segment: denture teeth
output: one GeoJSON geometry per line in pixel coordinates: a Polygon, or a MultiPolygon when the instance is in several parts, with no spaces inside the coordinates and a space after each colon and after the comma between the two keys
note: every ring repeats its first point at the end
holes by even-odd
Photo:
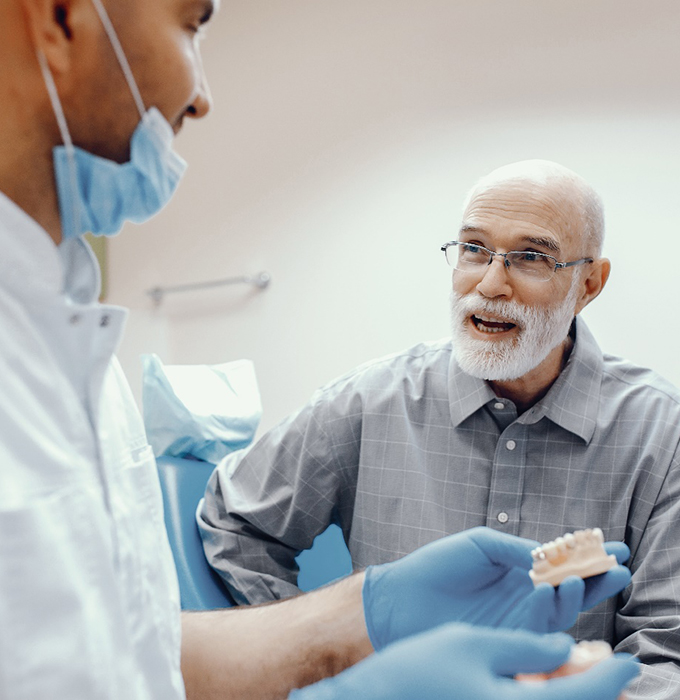
{"type": "Polygon", "coordinates": [[[548,560],[553,560],[557,558],[558,554],[558,550],[554,542],[549,542],[551,543],[546,544],[543,549],[548,560]]]}
{"type": "Polygon", "coordinates": [[[541,547],[537,547],[531,552],[533,560],[536,561],[541,561],[546,559],[545,553],[541,547]]]}
{"type": "Polygon", "coordinates": [[[530,573],[535,584],[545,581],[557,586],[565,578],[570,575],[577,575],[585,578],[603,573],[617,564],[615,556],[607,554],[604,548],[604,534],[600,528],[590,528],[569,533],[532,550],[533,568],[530,573]]]}

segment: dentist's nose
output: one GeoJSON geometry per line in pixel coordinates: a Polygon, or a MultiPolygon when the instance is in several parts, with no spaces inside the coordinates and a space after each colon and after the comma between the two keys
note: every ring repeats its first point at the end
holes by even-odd
{"type": "Polygon", "coordinates": [[[212,99],[208,89],[206,91],[202,85],[195,97],[187,109],[186,115],[191,118],[198,119],[205,117],[210,111],[212,107],[212,99]]]}
{"type": "Polygon", "coordinates": [[[205,117],[211,110],[213,103],[212,97],[208,82],[203,65],[201,56],[197,48],[195,58],[195,76],[197,88],[195,96],[187,110],[187,115],[192,118],[199,119],[205,117]]]}

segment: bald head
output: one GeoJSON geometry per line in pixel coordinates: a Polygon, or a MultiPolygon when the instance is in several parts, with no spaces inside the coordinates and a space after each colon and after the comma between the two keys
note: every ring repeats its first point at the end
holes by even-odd
{"type": "Polygon", "coordinates": [[[526,160],[500,167],[479,180],[469,193],[464,205],[464,217],[480,198],[497,202],[499,210],[509,207],[505,201],[509,198],[523,199],[528,207],[534,205],[545,213],[548,222],[578,244],[578,255],[596,257],[601,255],[604,236],[604,213],[601,199],[592,187],[578,174],[556,163],[542,160],[526,160]]]}

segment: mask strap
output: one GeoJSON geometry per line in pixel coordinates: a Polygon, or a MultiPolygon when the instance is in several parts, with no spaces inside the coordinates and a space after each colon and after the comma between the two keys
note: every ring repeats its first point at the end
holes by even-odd
{"type": "MultiPolygon", "coordinates": [[[[56,86],[46,58],[42,50],[38,49],[37,54],[38,61],[61,135],[67,158],[71,192],[75,193],[78,189],[77,168],[75,157],[75,151],[56,86]]],[[[80,212],[75,197],[71,196],[70,200],[72,221],[76,235],[80,235],[80,212]]],[[[62,215],[62,236],[69,232],[63,230],[64,223],[62,215]]]]}
{"type": "Polygon", "coordinates": [[[124,75],[135,102],[141,118],[143,118],[146,111],[142,98],[123,49],[117,36],[116,32],[104,7],[101,0],[92,0],[94,6],[98,14],[124,75]]]}
{"type": "Polygon", "coordinates": [[[73,144],[53,77],[48,65],[46,58],[42,50],[38,49],[37,56],[47,90],[64,144],[68,150],[73,150],[73,144]]]}

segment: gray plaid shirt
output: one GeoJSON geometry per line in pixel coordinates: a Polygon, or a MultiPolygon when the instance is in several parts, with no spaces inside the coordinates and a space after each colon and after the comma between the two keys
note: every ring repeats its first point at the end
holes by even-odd
{"type": "Polygon", "coordinates": [[[210,481],[198,518],[208,558],[240,602],[259,602],[297,593],[295,555],[311,546],[313,539],[333,521],[342,527],[355,568],[393,560],[434,539],[478,525],[545,542],[574,529],[601,526],[608,540],[624,540],[631,548],[632,583],[623,594],[582,615],[571,633],[578,639],[605,639],[649,664],[629,698],[680,699],[680,470],[677,459],[680,436],[680,393],[655,373],[601,352],[583,320],[576,323],[576,341],[569,362],[545,398],[519,417],[512,401],[497,398],[487,383],[464,374],[452,358],[450,341],[429,343],[364,365],[317,391],[309,403],[246,450],[230,455],[218,465],[210,481]]]}

